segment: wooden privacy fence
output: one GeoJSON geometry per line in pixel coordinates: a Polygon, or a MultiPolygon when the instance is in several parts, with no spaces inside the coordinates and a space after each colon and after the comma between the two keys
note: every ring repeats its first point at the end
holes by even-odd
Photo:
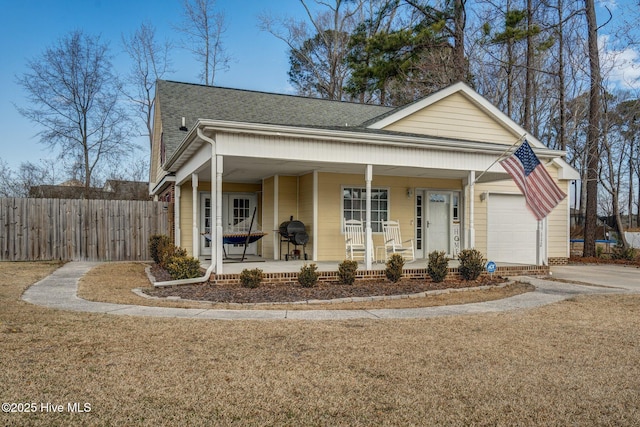
{"type": "Polygon", "coordinates": [[[0,198],[0,260],[9,261],[46,260],[127,261],[149,259],[148,241],[150,234],[168,234],[169,219],[172,206],[165,202],[117,200],[0,198]]]}

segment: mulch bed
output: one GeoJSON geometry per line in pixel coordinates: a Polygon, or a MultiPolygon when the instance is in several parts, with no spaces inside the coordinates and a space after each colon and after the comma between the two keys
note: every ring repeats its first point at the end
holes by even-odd
{"type": "MultiPolygon", "coordinates": [[[[497,276],[492,277],[484,276],[475,281],[453,280],[447,280],[442,283],[418,280],[402,280],[396,283],[392,283],[386,280],[359,281],[351,285],[320,282],[313,288],[305,288],[297,283],[285,283],[275,284],[263,283],[257,288],[252,289],[243,287],[239,285],[216,285],[208,283],[192,285],[184,285],[162,288],[144,289],[145,294],[157,297],[179,297],[183,299],[206,301],[224,303],[266,303],[291,302],[313,300],[326,300],[353,297],[384,296],[410,294],[433,290],[473,287],[503,283],[507,279],[497,276]]],[[[163,280],[171,280],[159,277],[164,273],[154,266],[152,272],[158,281],[163,280]]]]}

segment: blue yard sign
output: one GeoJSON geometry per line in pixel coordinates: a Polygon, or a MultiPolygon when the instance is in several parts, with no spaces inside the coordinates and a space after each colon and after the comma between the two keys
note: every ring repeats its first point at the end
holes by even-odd
{"type": "Polygon", "coordinates": [[[489,261],[486,266],[486,269],[488,273],[493,274],[496,270],[496,263],[492,261],[489,261]]]}

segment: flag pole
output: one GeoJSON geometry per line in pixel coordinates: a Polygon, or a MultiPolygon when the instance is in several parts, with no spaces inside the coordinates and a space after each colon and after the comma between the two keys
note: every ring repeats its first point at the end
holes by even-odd
{"type": "Polygon", "coordinates": [[[478,176],[476,178],[473,183],[473,184],[477,183],[482,176],[492,167],[502,159],[504,158],[506,154],[510,152],[513,148],[524,140],[526,136],[526,132],[516,140],[514,144],[513,144],[509,147],[490,165],[478,176]]]}

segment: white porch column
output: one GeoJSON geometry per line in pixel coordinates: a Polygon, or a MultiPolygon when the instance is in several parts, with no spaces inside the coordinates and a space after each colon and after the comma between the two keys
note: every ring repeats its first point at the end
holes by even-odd
{"type": "Polygon", "coordinates": [[[313,239],[312,248],[313,254],[312,261],[318,261],[318,212],[319,208],[318,201],[318,173],[316,169],[313,172],[313,230],[312,231],[313,235],[313,239]]]}
{"type": "MultiPolygon", "coordinates": [[[[215,245],[216,274],[223,274],[223,236],[222,213],[222,186],[223,164],[223,156],[220,155],[215,156],[215,162],[212,157],[212,164],[216,163],[215,183],[212,183],[212,202],[214,199],[213,188],[216,188],[215,192],[216,214],[215,224],[216,234],[213,247],[215,245]]],[[[212,252],[212,261],[214,255],[212,252]]]]}
{"type": "Polygon", "coordinates": [[[467,248],[475,248],[475,238],[474,217],[475,195],[475,182],[476,178],[474,170],[469,171],[468,183],[469,194],[468,198],[469,208],[469,231],[467,248]]]}
{"type": "Polygon", "coordinates": [[[174,190],[174,224],[175,232],[174,237],[176,246],[180,246],[181,241],[180,228],[180,218],[181,196],[181,186],[176,184],[174,190]]]}
{"type": "Polygon", "coordinates": [[[371,219],[371,194],[372,172],[372,165],[368,164],[366,167],[365,179],[366,187],[366,197],[365,202],[366,212],[366,216],[365,235],[366,239],[365,262],[366,270],[372,270],[372,259],[373,251],[371,219]]]}
{"type": "Polygon", "coordinates": [[[192,218],[193,222],[192,231],[192,236],[193,240],[192,245],[192,249],[193,257],[198,258],[199,256],[199,251],[200,237],[198,224],[199,220],[198,209],[198,174],[193,172],[191,176],[192,180],[192,196],[193,200],[192,207],[192,218]]]}
{"type": "MultiPolygon", "coordinates": [[[[274,179],[273,210],[273,230],[279,230],[279,180],[279,176],[275,174],[274,179]]],[[[273,236],[273,260],[280,260],[280,235],[274,231],[273,236]]]]}

